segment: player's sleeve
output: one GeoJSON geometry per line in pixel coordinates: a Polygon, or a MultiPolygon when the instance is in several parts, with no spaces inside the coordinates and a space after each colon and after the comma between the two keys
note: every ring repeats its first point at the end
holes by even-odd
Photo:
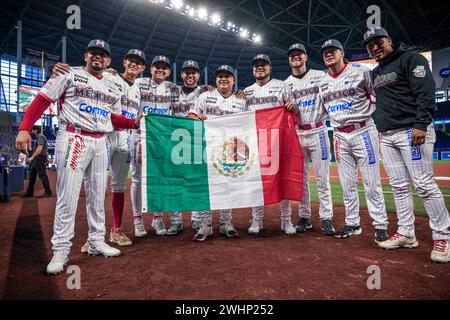
{"type": "Polygon", "coordinates": [[[71,78],[71,74],[61,75],[55,78],[51,78],[41,89],[37,96],[33,100],[28,108],[20,125],[18,131],[29,131],[36,122],[50,105],[52,103],[61,97],[67,88],[71,78]]]}
{"type": "Polygon", "coordinates": [[[435,83],[427,59],[419,54],[413,54],[408,57],[405,73],[408,80],[411,91],[417,106],[417,113],[414,128],[424,131],[426,131],[428,126],[433,120],[435,109],[435,83]]]}
{"type": "Polygon", "coordinates": [[[72,74],[71,72],[61,75],[54,78],[50,78],[47,82],[41,89],[39,93],[42,96],[51,103],[59,99],[64,93],[68,87],[69,83],[71,82],[72,74]]]}
{"type": "Polygon", "coordinates": [[[293,95],[292,91],[287,81],[284,81],[283,91],[282,93],[283,99],[283,101],[286,105],[286,103],[291,102],[295,103],[295,99],[293,95]]]}
{"type": "MultiPolygon", "coordinates": [[[[372,79],[372,74],[371,70],[367,68],[368,69],[364,69],[363,75],[365,86],[366,92],[372,97],[376,96],[375,95],[374,87],[372,79]]],[[[372,101],[372,98],[371,99],[372,101]]]]}
{"type": "Polygon", "coordinates": [[[196,102],[194,107],[193,108],[189,113],[193,113],[196,115],[203,114],[204,112],[204,103],[205,99],[203,95],[204,94],[200,95],[196,102]]]}

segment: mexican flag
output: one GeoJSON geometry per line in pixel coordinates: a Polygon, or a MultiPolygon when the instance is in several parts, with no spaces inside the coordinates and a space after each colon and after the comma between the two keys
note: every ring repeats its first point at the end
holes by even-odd
{"type": "Polygon", "coordinates": [[[181,117],[153,114],[149,114],[141,119],[142,153],[142,192],[143,212],[211,210],[254,207],[277,203],[285,199],[301,201],[302,191],[303,156],[294,123],[294,116],[283,107],[266,109],[223,116],[202,121],[181,117]]]}

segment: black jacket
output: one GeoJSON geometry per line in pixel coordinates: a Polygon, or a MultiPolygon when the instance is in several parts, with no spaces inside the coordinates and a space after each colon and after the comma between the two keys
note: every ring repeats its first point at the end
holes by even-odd
{"type": "Polygon", "coordinates": [[[428,62],[425,57],[416,52],[406,50],[400,47],[380,62],[379,64],[372,72],[372,76],[376,98],[376,109],[373,116],[376,125],[379,132],[404,128],[414,128],[426,131],[428,126],[432,121],[435,109],[435,83],[428,62]]]}

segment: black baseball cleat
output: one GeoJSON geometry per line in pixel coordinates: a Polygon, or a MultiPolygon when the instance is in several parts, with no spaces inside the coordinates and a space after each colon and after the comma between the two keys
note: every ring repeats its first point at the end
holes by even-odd
{"type": "Polygon", "coordinates": [[[45,193],[39,196],[37,197],[40,198],[45,198],[52,197],[52,193],[45,193]]]}
{"type": "Polygon", "coordinates": [[[27,192],[23,194],[20,196],[23,198],[30,198],[34,196],[34,195],[27,192]]]}
{"type": "Polygon", "coordinates": [[[335,228],[333,226],[330,220],[323,220],[321,229],[327,237],[328,236],[332,236],[336,234],[335,228]]]}
{"type": "Polygon", "coordinates": [[[300,218],[300,219],[296,226],[295,227],[297,233],[303,233],[308,230],[311,229],[312,229],[312,224],[310,218],[300,218]]]}
{"type": "Polygon", "coordinates": [[[335,234],[335,237],[340,238],[347,238],[353,235],[360,235],[362,232],[362,228],[361,230],[360,226],[351,226],[345,225],[342,229],[338,230],[335,234]]]}
{"type": "Polygon", "coordinates": [[[389,234],[388,236],[387,230],[381,229],[375,229],[375,243],[378,243],[383,242],[389,239],[389,234]]]}

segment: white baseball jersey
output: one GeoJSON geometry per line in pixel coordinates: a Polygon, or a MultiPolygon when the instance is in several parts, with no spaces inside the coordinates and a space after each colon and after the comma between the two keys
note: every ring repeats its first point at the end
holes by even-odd
{"type": "Polygon", "coordinates": [[[121,75],[114,75],[108,72],[104,72],[104,77],[112,82],[120,92],[121,112],[122,115],[130,119],[136,119],[137,115],[139,111],[141,97],[140,96],[140,87],[138,82],[138,78],[131,86],[121,75]]]}
{"type": "Polygon", "coordinates": [[[271,79],[269,82],[262,86],[256,83],[251,86],[247,87],[244,91],[246,98],[247,107],[249,111],[251,111],[273,107],[279,106],[283,106],[286,102],[291,101],[290,91],[286,83],[283,81],[275,79],[271,79]]]}
{"type": "Polygon", "coordinates": [[[51,101],[61,100],[58,115],[58,120],[61,125],[70,124],[75,127],[85,131],[106,133],[113,132],[113,127],[111,121],[111,113],[120,114],[120,93],[112,82],[105,77],[99,79],[85,70],[83,67],[72,67],[68,73],[49,80],[41,89],[39,93],[51,101]]]}
{"type": "Polygon", "coordinates": [[[331,120],[331,126],[339,128],[369,120],[375,109],[375,105],[371,102],[371,95],[374,95],[370,74],[370,69],[364,66],[356,64],[348,64],[344,70],[337,76],[331,76],[328,72],[322,80],[320,84],[320,98],[331,120]]]}
{"type": "Polygon", "coordinates": [[[240,112],[247,111],[246,104],[246,100],[237,98],[234,94],[226,98],[216,89],[215,90],[206,92],[200,95],[197,101],[194,109],[194,113],[199,114],[204,114],[211,118],[240,112]]]}
{"type": "Polygon", "coordinates": [[[295,77],[292,75],[288,77],[285,81],[290,91],[290,94],[299,108],[298,124],[301,125],[314,124],[326,120],[328,116],[323,107],[319,95],[319,86],[321,79],[325,76],[325,72],[317,70],[308,69],[304,75],[300,78],[295,77]]]}
{"type": "Polygon", "coordinates": [[[176,99],[176,85],[170,82],[165,81],[160,84],[158,84],[150,78],[142,78],[138,80],[138,84],[140,88],[141,95],[140,112],[152,113],[161,114],[171,114],[171,108],[176,99]]]}
{"type": "Polygon", "coordinates": [[[177,86],[176,94],[177,92],[176,100],[173,105],[172,110],[172,115],[187,116],[188,112],[194,110],[196,102],[201,93],[203,93],[205,90],[204,86],[197,86],[193,91],[188,94],[184,92],[181,86],[177,86]]]}

